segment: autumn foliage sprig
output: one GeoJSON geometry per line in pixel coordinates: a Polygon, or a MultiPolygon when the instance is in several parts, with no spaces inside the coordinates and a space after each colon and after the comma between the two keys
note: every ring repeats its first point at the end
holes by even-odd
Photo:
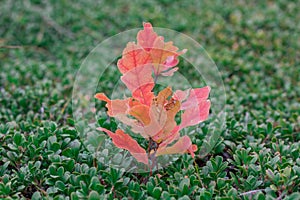
{"type": "Polygon", "coordinates": [[[105,94],[101,93],[96,94],[95,98],[106,102],[107,112],[109,116],[117,119],[130,127],[133,133],[139,134],[150,142],[154,144],[155,148],[148,147],[147,151],[139,145],[137,141],[130,136],[119,129],[114,133],[104,128],[98,129],[105,132],[111,137],[114,144],[119,148],[128,150],[136,160],[147,165],[149,164],[149,158],[167,154],[177,154],[190,153],[194,158],[194,152],[197,151],[197,146],[193,144],[188,136],[180,136],[180,130],[186,127],[195,125],[207,119],[211,102],[207,100],[210,90],[208,86],[201,88],[194,89],[172,91],[171,87],[167,87],[155,95],[153,91],[158,76],[172,76],[179,68],[175,67],[178,63],[178,56],[185,53],[187,50],[178,51],[177,47],[173,45],[173,42],[165,42],[163,37],[156,34],[153,30],[151,23],[144,23],[144,29],[138,32],[137,37],[137,43],[133,42],[129,42],[123,52],[122,57],[117,64],[119,70],[122,74],[121,79],[122,81],[132,93],[132,97],[122,99],[110,100],[105,94]],[[177,124],[175,120],[175,116],[179,111],[183,112],[181,116],[181,123],[177,124]]]}

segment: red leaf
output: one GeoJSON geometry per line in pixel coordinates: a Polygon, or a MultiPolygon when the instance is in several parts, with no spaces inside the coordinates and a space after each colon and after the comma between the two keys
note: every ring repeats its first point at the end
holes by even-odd
{"type": "Polygon", "coordinates": [[[167,71],[161,73],[162,76],[173,76],[174,72],[178,71],[179,68],[177,67],[175,67],[167,71]]]}
{"type": "Polygon", "coordinates": [[[196,106],[186,109],[182,115],[181,118],[180,130],[186,127],[191,126],[198,124],[203,121],[207,119],[209,114],[210,105],[210,101],[208,100],[204,101],[202,101],[197,103],[196,106]]]}
{"type": "Polygon", "coordinates": [[[156,76],[160,75],[162,72],[163,74],[161,75],[167,76],[172,76],[173,74],[177,69],[173,69],[172,71],[166,72],[178,64],[178,60],[177,57],[182,54],[186,52],[186,50],[181,50],[183,51],[179,52],[177,47],[173,45],[173,42],[164,42],[164,38],[162,36],[158,36],[153,30],[152,25],[149,23],[144,23],[143,26],[144,26],[144,30],[139,31],[137,37],[137,44],[143,48],[148,54],[152,60],[148,63],[151,63],[154,68],[154,72],[156,76]]]}
{"type": "Polygon", "coordinates": [[[189,137],[185,135],[186,136],[181,137],[175,144],[169,147],[162,147],[158,148],[156,155],[156,156],[168,154],[182,154],[187,152],[191,152],[193,157],[193,155],[194,151],[198,149],[195,149],[195,146],[192,146],[192,143],[189,137]]]}
{"type": "Polygon", "coordinates": [[[184,91],[180,90],[176,90],[173,96],[173,98],[181,102],[182,102],[187,99],[187,98],[189,94],[189,89],[184,91]]]}
{"type": "Polygon", "coordinates": [[[112,139],[113,143],[117,146],[116,147],[124,149],[129,151],[134,158],[136,158],[136,160],[145,164],[148,165],[148,159],[146,151],[138,144],[136,140],[135,140],[127,134],[126,134],[121,130],[119,129],[114,133],[104,128],[98,128],[98,130],[106,132],[112,139]]]}
{"type": "Polygon", "coordinates": [[[133,42],[129,42],[123,52],[122,57],[118,62],[117,64],[120,71],[123,74],[129,71],[134,68],[145,65],[146,64],[151,62],[151,58],[150,56],[141,46],[137,45],[133,42]]]}
{"type": "Polygon", "coordinates": [[[143,119],[139,121],[148,121],[150,118],[150,123],[143,123],[139,126],[132,127],[132,129],[135,133],[139,133],[147,138],[150,137],[156,142],[159,143],[163,142],[165,139],[170,138],[170,133],[175,129],[176,125],[175,116],[180,109],[180,102],[172,99],[168,100],[168,98],[172,95],[172,91],[170,87],[167,87],[159,93],[157,97],[155,97],[150,107],[148,107],[149,110],[147,111],[147,107],[143,108],[143,119]],[[147,117],[149,112],[149,118],[147,117]]]}
{"type": "Polygon", "coordinates": [[[152,59],[152,63],[154,67],[154,72],[156,76],[157,76],[162,73],[178,64],[177,56],[184,53],[186,51],[181,52],[177,52],[178,48],[172,44],[174,43],[172,42],[164,42],[164,38],[160,36],[159,35],[154,42],[153,47],[150,51],[151,59],[152,59]]]}
{"type": "Polygon", "coordinates": [[[182,102],[181,106],[181,110],[185,110],[181,117],[181,119],[180,130],[186,127],[195,125],[207,119],[209,114],[210,105],[210,101],[206,99],[209,97],[210,87],[206,86],[207,87],[193,89],[186,91],[177,90],[175,93],[173,98],[178,100],[182,102]],[[189,95],[187,95],[188,93],[189,91],[189,95]]]}
{"type": "Polygon", "coordinates": [[[208,98],[210,90],[210,87],[207,86],[202,88],[191,89],[190,92],[189,97],[182,103],[181,110],[184,110],[188,108],[193,107],[202,101],[204,101],[208,98]]]}
{"type": "Polygon", "coordinates": [[[151,23],[143,23],[144,29],[144,30],[138,32],[137,37],[138,45],[142,46],[146,51],[150,51],[153,47],[154,42],[158,36],[153,30],[151,23]]]}
{"type": "Polygon", "coordinates": [[[193,159],[195,154],[193,153],[196,152],[198,149],[197,145],[193,144],[188,148],[187,152],[191,154],[191,155],[193,159]]]}
{"type": "Polygon", "coordinates": [[[138,66],[126,72],[121,78],[122,81],[132,93],[132,96],[138,100],[142,103],[146,105],[150,105],[152,100],[153,96],[152,90],[154,86],[154,81],[152,75],[152,68],[149,64],[145,64],[147,65],[138,66]]]}
{"type": "Polygon", "coordinates": [[[164,138],[163,142],[159,144],[161,145],[158,146],[163,147],[167,146],[167,145],[172,143],[173,141],[178,140],[179,136],[180,138],[179,130],[179,126],[176,126],[168,135],[166,138],[164,138]]]}
{"type": "MultiPolygon", "coordinates": [[[[144,30],[139,31],[137,37],[137,45],[133,42],[129,42],[123,52],[122,57],[117,64],[122,75],[121,79],[123,82],[132,93],[132,97],[124,100],[111,100],[102,93],[94,95],[98,100],[107,101],[108,115],[114,117],[130,127],[133,132],[141,134],[145,139],[151,139],[160,145],[156,155],[184,153],[188,152],[193,156],[197,149],[197,145],[192,145],[190,138],[187,136],[180,137],[179,131],[183,128],[197,124],[206,119],[209,113],[210,103],[207,99],[211,88],[207,87],[183,91],[179,90],[174,93],[172,98],[172,91],[170,87],[165,88],[155,97],[152,91],[154,87],[154,82],[153,73],[156,79],[158,75],[167,76],[172,76],[179,68],[175,67],[178,63],[178,56],[186,52],[186,50],[178,51],[177,47],[173,45],[173,42],[165,42],[163,37],[156,34],[153,30],[151,23],[144,23],[144,30]],[[181,125],[176,124],[175,117],[179,110],[184,110],[181,119],[181,125]],[[176,140],[175,144],[168,146],[176,140]]],[[[121,130],[117,130],[115,134],[106,129],[100,128],[100,130],[104,131],[111,137],[113,142],[116,146],[127,150],[140,162],[148,164],[148,158],[145,150],[132,138],[121,130]]]]}

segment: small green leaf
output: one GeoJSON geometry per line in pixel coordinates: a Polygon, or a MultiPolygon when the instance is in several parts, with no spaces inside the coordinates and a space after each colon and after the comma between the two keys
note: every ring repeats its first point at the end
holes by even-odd
{"type": "Polygon", "coordinates": [[[170,194],[168,192],[164,191],[163,191],[161,195],[162,199],[170,199],[170,194]]]}
{"type": "Polygon", "coordinates": [[[291,171],[291,167],[286,167],[283,172],[284,176],[288,178],[289,176],[290,178],[291,171]]]}
{"type": "Polygon", "coordinates": [[[180,182],[179,187],[179,188],[182,194],[187,194],[188,193],[188,189],[190,185],[190,180],[187,178],[185,178],[180,182]]]}
{"type": "Polygon", "coordinates": [[[71,200],[79,200],[79,198],[77,194],[75,193],[77,192],[72,192],[71,195],[71,200]]]}
{"type": "Polygon", "coordinates": [[[100,195],[95,191],[92,191],[89,193],[88,200],[99,200],[100,199],[100,195]]]}
{"type": "Polygon", "coordinates": [[[265,200],[266,199],[265,195],[261,192],[259,192],[256,197],[255,199],[260,200],[265,200]]]}
{"type": "Polygon", "coordinates": [[[31,198],[33,200],[38,200],[42,199],[40,192],[36,191],[37,192],[34,192],[31,198]]]}
{"type": "Polygon", "coordinates": [[[156,187],[153,189],[152,195],[154,198],[159,199],[160,199],[161,193],[162,193],[162,189],[160,187],[156,187]]]}
{"type": "Polygon", "coordinates": [[[56,181],[55,185],[60,191],[64,191],[66,187],[64,183],[61,181],[56,181]]]}
{"type": "Polygon", "coordinates": [[[121,161],[122,162],[123,157],[120,153],[116,153],[118,154],[114,155],[113,160],[114,163],[120,165],[121,161]]]}
{"type": "Polygon", "coordinates": [[[22,135],[19,133],[15,133],[14,137],[13,140],[14,138],[14,143],[18,146],[20,146],[22,141],[22,135]]]}
{"type": "Polygon", "coordinates": [[[272,180],[276,177],[275,176],[273,172],[269,169],[267,169],[266,172],[267,176],[272,180]]]}
{"type": "Polygon", "coordinates": [[[178,198],[178,200],[190,200],[190,199],[186,194],[185,196],[178,198]]]}
{"type": "Polygon", "coordinates": [[[273,184],[271,185],[270,186],[270,187],[273,191],[277,191],[277,187],[273,184]]]}

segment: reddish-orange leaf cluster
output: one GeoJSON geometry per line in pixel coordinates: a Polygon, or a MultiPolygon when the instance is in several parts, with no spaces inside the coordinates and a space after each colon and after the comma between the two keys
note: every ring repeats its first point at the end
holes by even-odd
{"type": "MultiPolygon", "coordinates": [[[[178,56],[185,53],[186,49],[178,53],[178,48],[174,46],[172,42],[164,42],[164,38],[154,33],[151,23],[144,23],[144,30],[140,31],[137,36],[137,45],[133,42],[129,42],[123,52],[122,57],[118,62],[118,67],[122,75],[121,80],[132,93],[132,97],[122,100],[111,100],[102,93],[95,94],[95,98],[107,102],[108,115],[117,119],[129,126],[134,133],[142,135],[145,139],[153,141],[157,144],[157,149],[152,149],[147,153],[157,156],[167,154],[180,154],[188,152],[193,156],[198,147],[193,144],[188,136],[180,136],[179,131],[186,127],[195,125],[207,119],[209,113],[210,103],[207,99],[210,91],[209,87],[200,88],[183,91],[179,90],[174,93],[170,87],[168,87],[161,91],[155,96],[153,90],[155,82],[153,78],[160,75],[165,76],[170,76],[177,70],[178,56]],[[184,112],[181,116],[181,124],[178,125],[175,120],[175,116],[180,110],[184,112]]],[[[126,149],[140,162],[148,164],[148,156],[146,151],[131,137],[119,129],[115,133],[103,128],[98,129],[105,132],[111,137],[114,144],[119,148],[126,149]]]]}

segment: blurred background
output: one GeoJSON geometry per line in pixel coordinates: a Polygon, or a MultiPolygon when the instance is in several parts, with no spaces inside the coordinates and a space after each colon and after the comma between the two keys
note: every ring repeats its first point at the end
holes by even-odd
{"type": "MultiPolygon", "coordinates": [[[[189,35],[201,44],[216,63],[219,68],[225,83],[230,111],[241,112],[253,112],[254,116],[262,115],[275,121],[274,117],[286,120],[299,121],[292,113],[298,113],[300,70],[299,64],[300,56],[300,22],[299,1],[241,1],[172,1],[168,0],[156,1],[114,1],[73,1],[65,0],[57,1],[29,0],[20,1],[8,0],[1,0],[0,5],[0,78],[1,88],[15,93],[14,88],[26,88],[33,91],[43,87],[39,94],[40,98],[32,98],[30,102],[34,101],[39,105],[46,104],[50,105],[57,104],[62,108],[68,101],[76,72],[83,60],[93,48],[103,40],[120,32],[134,28],[142,28],[142,22],[149,21],[155,26],[172,29],[189,35]],[[42,101],[43,94],[54,98],[48,101],[42,101]]],[[[13,118],[22,113],[22,107],[10,116],[13,118]]]]}

